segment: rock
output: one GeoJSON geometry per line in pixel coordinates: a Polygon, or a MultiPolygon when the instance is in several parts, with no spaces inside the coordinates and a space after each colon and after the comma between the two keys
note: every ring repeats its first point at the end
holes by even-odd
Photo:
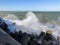
{"type": "Polygon", "coordinates": [[[28,40],[29,36],[28,37],[27,33],[23,33],[21,38],[20,43],[23,45],[27,45],[28,44],[28,40]]]}
{"type": "Polygon", "coordinates": [[[0,30],[0,44],[3,45],[21,45],[21,44],[17,42],[17,41],[10,36],[8,35],[10,34],[8,34],[4,31],[1,29],[0,30]]]}

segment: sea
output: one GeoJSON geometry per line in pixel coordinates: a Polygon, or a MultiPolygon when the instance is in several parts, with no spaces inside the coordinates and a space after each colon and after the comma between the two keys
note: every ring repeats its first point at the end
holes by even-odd
{"type": "Polygon", "coordinates": [[[31,34],[35,34],[39,35],[41,32],[42,31],[46,32],[47,30],[51,31],[53,35],[57,38],[57,36],[60,36],[60,12],[54,12],[56,11],[52,12],[48,12],[44,11],[45,12],[33,11],[0,11],[0,17],[3,18],[8,25],[10,30],[13,32],[16,30],[16,31],[20,31],[20,29],[23,33],[24,32],[31,34]],[[11,24],[13,23],[17,24],[15,25],[11,24]]]}

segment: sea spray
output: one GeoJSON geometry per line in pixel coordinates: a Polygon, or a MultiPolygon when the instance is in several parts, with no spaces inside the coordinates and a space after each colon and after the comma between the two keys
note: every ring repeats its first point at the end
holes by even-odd
{"type": "Polygon", "coordinates": [[[5,17],[3,18],[6,20],[18,20],[18,17],[13,14],[9,14],[5,17]]]}
{"type": "Polygon", "coordinates": [[[35,14],[31,12],[29,12],[26,14],[26,18],[22,20],[19,20],[15,15],[11,14],[10,14],[7,16],[3,18],[7,21],[4,21],[8,24],[9,24],[10,29],[12,29],[14,26],[16,29],[16,31],[18,31],[22,30],[22,32],[26,32],[32,34],[30,33],[36,34],[40,34],[40,33],[43,29],[44,31],[47,26],[42,25],[39,21],[35,14]],[[15,23],[16,25],[15,24],[12,28],[12,23],[15,23]]]}
{"type": "Polygon", "coordinates": [[[60,26],[56,25],[55,26],[54,28],[52,23],[52,26],[51,24],[47,25],[48,24],[45,25],[40,22],[39,21],[35,14],[31,12],[29,12],[26,14],[26,18],[22,19],[24,20],[19,20],[15,15],[11,14],[7,15],[9,16],[4,17],[5,21],[9,26],[9,29],[11,29],[11,31],[16,31],[14,30],[18,31],[22,30],[20,31],[25,32],[31,34],[35,34],[39,35],[41,31],[47,32],[46,31],[47,29],[48,31],[48,29],[52,32],[55,37],[58,37],[56,36],[60,34],[57,34],[60,32],[59,29],[60,31],[60,26]],[[16,24],[12,26],[12,23],[14,23],[16,24]],[[10,19],[10,17],[11,17],[11,18],[10,19]]]}

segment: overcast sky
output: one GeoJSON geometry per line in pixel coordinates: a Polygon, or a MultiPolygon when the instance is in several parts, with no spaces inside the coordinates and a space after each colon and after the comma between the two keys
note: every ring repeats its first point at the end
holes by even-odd
{"type": "Polygon", "coordinates": [[[0,11],[60,11],[60,0],[0,0],[0,11]]]}

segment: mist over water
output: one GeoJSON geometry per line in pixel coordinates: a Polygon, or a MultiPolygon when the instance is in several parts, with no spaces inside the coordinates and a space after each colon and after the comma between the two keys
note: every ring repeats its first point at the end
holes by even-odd
{"type": "Polygon", "coordinates": [[[6,23],[8,24],[11,31],[16,31],[14,30],[18,31],[22,30],[22,32],[25,32],[31,34],[35,34],[39,35],[41,31],[45,31],[46,33],[46,30],[49,30],[47,29],[51,30],[51,31],[56,38],[59,34],[60,36],[59,32],[60,30],[60,26],[59,25],[49,24],[44,25],[43,23],[39,22],[39,20],[34,13],[30,12],[29,11],[26,15],[26,18],[22,19],[24,20],[19,20],[17,16],[16,18],[16,16],[12,14],[8,14],[8,16],[4,17],[6,23]],[[12,25],[12,23],[15,23],[17,25],[12,25]]]}

